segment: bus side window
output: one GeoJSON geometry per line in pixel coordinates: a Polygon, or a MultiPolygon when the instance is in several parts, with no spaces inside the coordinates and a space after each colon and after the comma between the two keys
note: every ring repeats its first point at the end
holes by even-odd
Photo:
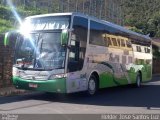
{"type": "Polygon", "coordinates": [[[118,45],[119,47],[121,44],[120,39],[117,39],[118,45]]]}
{"type": "Polygon", "coordinates": [[[147,52],[147,48],[145,46],[144,50],[146,54],[147,52]]]}
{"type": "Polygon", "coordinates": [[[121,47],[125,47],[126,45],[125,44],[125,40],[123,39],[121,39],[121,47]]]}
{"type": "Polygon", "coordinates": [[[104,38],[105,37],[104,32],[104,25],[100,23],[93,21],[91,21],[90,24],[90,38],[89,43],[95,45],[99,46],[103,46],[106,47],[106,42],[104,38]]]}
{"type": "Polygon", "coordinates": [[[116,39],[117,38],[112,38],[112,41],[114,46],[118,46],[116,39]]]}
{"type": "Polygon", "coordinates": [[[73,61],[71,62],[76,61],[74,62],[79,61],[79,42],[77,41],[71,41],[71,46],[69,55],[70,61],[73,61]]]}
{"type": "Polygon", "coordinates": [[[112,43],[110,37],[107,37],[108,45],[111,46],[112,46],[112,43]]]}
{"type": "Polygon", "coordinates": [[[137,52],[141,52],[141,47],[140,46],[136,46],[137,52]]]}
{"type": "Polygon", "coordinates": [[[108,41],[106,36],[105,35],[104,40],[105,46],[108,47],[109,45],[108,41]]]}
{"type": "Polygon", "coordinates": [[[150,49],[148,47],[147,49],[147,53],[150,53],[150,49]]]}
{"type": "Polygon", "coordinates": [[[143,48],[145,49],[145,53],[150,53],[150,49],[148,48],[143,48]]]}
{"type": "Polygon", "coordinates": [[[130,42],[127,40],[126,43],[127,47],[130,48],[132,47],[130,42]]]}

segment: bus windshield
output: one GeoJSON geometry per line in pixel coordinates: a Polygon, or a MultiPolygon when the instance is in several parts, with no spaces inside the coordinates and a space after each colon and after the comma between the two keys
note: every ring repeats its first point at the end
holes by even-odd
{"type": "Polygon", "coordinates": [[[70,18],[69,16],[48,16],[50,17],[26,18],[20,29],[20,35],[17,37],[15,55],[15,62],[14,66],[19,68],[22,69],[43,70],[63,69],[64,69],[65,63],[66,50],[64,46],[61,45],[61,36],[62,30],[67,29],[69,28],[69,24],[70,18]]]}
{"type": "Polygon", "coordinates": [[[66,51],[65,47],[60,44],[60,36],[61,32],[55,31],[54,32],[30,33],[30,37],[28,38],[27,38],[22,35],[19,36],[17,40],[16,46],[15,61],[16,62],[15,66],[20,68],[23,69],[30,69],[43,70],[62,69],[64,68],[65,64],[65,59],[66,51]]]}

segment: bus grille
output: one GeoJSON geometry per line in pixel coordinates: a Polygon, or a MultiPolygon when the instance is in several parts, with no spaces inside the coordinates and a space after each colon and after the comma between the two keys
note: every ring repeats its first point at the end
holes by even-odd
{"type": "Polygon", "coordinates": [[[19,77],[26,80],[47,80],[47,76],[39,76],[27,75],[24,75],[22,76],[19,77]]]}

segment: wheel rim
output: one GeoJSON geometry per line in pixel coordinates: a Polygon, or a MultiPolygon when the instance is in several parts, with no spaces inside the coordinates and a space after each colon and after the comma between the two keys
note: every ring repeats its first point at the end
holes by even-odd
{"type": "Polygon", "coordinates": [[[95,92],[96,86],[95,80],[91,79],[90,78],[89,85],[89,89],[91,93],[92,91],[92,94],[95,92]]]}

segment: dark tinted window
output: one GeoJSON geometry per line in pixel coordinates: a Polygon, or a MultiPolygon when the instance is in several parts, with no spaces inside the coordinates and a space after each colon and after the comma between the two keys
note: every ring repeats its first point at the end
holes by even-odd
{"type": "Polygon", "coordinates": [[[92,21],[91,20],[90,27],[90,39],[89,43],[91,44],[103,46],[107,46],[106,43],[105,39],[104,38],[104,34],[105,34],[104,30],[105,26],[103,24],[92,21]]]}
{"type": "Polygon", "coordinates": [[[140,46],[136,46],[137,52],[141,52],[141,47],[140,46]]]}
{"type": "Polygon", "coordinates": [[[116,39],[117,38],[112,38],[112,41],[114,46],[118,46],[116,39]]]}
{"type": "Polygon", "coordinates": [[[150,53],[150,49],[149,48],[145,48],[145,53],[150,53]]]}

